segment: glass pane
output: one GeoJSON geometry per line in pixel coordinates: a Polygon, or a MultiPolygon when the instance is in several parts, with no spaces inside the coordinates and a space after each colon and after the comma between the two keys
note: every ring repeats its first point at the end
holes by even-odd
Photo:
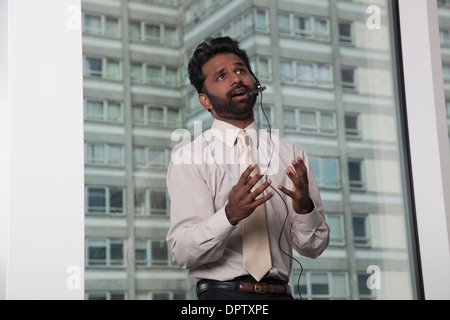
{"type": "Polygon", "coordinates": [[[88,212],[95,213],[105,213],[106,211],[106,192],[105,188],[99,188],[91,187],[87,189],[88,197],[87,202],[88,200],[88,212]]]}
{"type": "Polygon", "coordinates": [[[167,265],[168,257],[168,251],[167,244],[165,240],[157,241],[155,240],[151,242],[152,252],[152,264],[161,265],[167,265]]]}
{"type": "Polygon", "coordinates": [[[108,191],[110,191],[110,212],[113,213],[122,213],[124,212],[123,199],[123,189],[120,189],[112,188],[108,191]]]}
{"type": "Polygon", "coordinates": [[[151,212],[154,213],[160,213],[165,214],[167,208],[166,193],[161,191],[152,191],[150,195],[150,200],[151,212]]]}
{"type": "Polygon", "coordinates": [[[104,240],[89,240],[88,243],[88,265],[91,266],[106,265],[106,257],[107,259],[106,250],[106,241],[104,240]]]}
{"type": "Polygon", "coordinates": [[[101,32],[101,17],[96,15],[86,14],[84,15],[83,26],[83,31],[87,33],[98,34],[102,33],[101,32]]]}
{"type": "Polygon", "coordinates": [[[108,61],[107,64],[106,76],[108,79],[115,80],[119,80],[120,78],[120,63],[117,61],[108,61]]]}
{"type": "Polygon", "coordinates": [[[110,18],[106,18],[105,21],[105,34],[109,36],[118,37],[119,35],[119,23],[118,19],[110,18]]]}
{"type": "Polygon", "coordinates": [[[162,70],[160,66],[147,66],[146,70],[146,74],[147,78],[146,77],[147,82],[155,84],[161,84],[163,83],[163,79],[162,70]]]}
{"type": "MultiPolygon", "coordinates": [[[[170,152],[180,141],[171,139],[177,128],[191,133],[191,140],[210,127],[213,118],[200,104],[196,90],[189,83],[187,67],[196,45],[209,36],[228,34],[240,38],[241,48],[247,50],[262,84],[268,87],[262,100],[262,107],[268,110],[272,128],[282,137],[300,145],[307,151],[311,168],[320,191],[331,232],[329,248],[316,260],[297,255],[304,268],[300,278],[300,267],[293,261],[289,280],[295,298],[312,299],[417,299],[414,255],[410,246],[415,237],[410,232],[410,210],[406,195],[404,159],[399,113],[397,67],[398,55],[393,44],[392,0],[377,0],[375,5],[380,7],[380,29],[372,30],[367,27],[367,6],[361,0],[312,1],[294,5],[295,1],[279,0],[275,6],[264,0],[252,0],[252,9],[236,10],[236,1],[189,1],[159,0],[135,2],[133,9],[126,1],[115,1],[113,7],[106,5],[106,1],[82,1],[84,40],[85,110],[86,155],[86,227],[87,241],[86,296],[113,298],[113,294],[158,299],[196,299],[195,279],[185,276],[171,259],[171,254],[164,239],[170,224],[170,201],[166,187],[167,165],[170,152]],[[379,266],[382,281],[380,289],[369,289],[367,284],[370,274],[365,271],[372,265],[379,266]],[[106,278],[111,268],[123,267],[123,276],[140,278],[106,278]],[[92,33],[104,35],[99,37],[99,45],[93,45],[92,33]],[[105,296],[103,284],[107,280],[109,291],[105,296]],[[127,26],[117,17],[127,17],[127,26]],[[140,266],[138,272],[127,272],[136,266],[140,266]],[[158,281],[142,281],[138,279],[158,279],[158,281]],[[101,242],[89,244],[92,238],[101,242]],[[91,163],[106,163],[95,167],[91,163]]],[[[440,7],[442,45],[444,52],[443,66],[446,85],[450,76],[450,20],[450,6],[440,7]]],[[[257,117],[262,128],[267,124],[260,111],[260,95],[257,100],[257,117]]],[[[447,122],[450,129],[450,106],[447,122]]]]}
{"type": "Polygon", "coordinates": [[[91,120],[103,120],[104,116],[103,109],[103,101],[90,100],[86,100],[86,109],[85,118],[91,120]]]}
{"type": "Polygon", "coordinates": [[[109,102],[108,107],[108,112],[107,117],[108,121],[112,121],[121,122],[122,120],[122,107],[120,103],[117,103],[109,102]]]}
{"type": "Polygon", "coordinates": [[[449,68],[446,67],[450,61],[450,56],[449,52],[450,44],[450,2],[447,0],[437,0],[438,4],[439,27],[440,31],[441,39],[441,47],[443,66],[444,83],[445,89],[446,109],[447,123],[449,142],[450,146],[450,93],[447,89],[449,85],[450,81],[450,75],[449,68]]]}
{"type": "Polygon", "coordinates": [[[103,75],[102,70],[103,70],[102,63],[102,59],[96,58],[89,58],[89,57],[85,59],[86,63],[85,69],[86,75],[93,76],[101,77],[103,75]]]}
{"type": "Polygon", "coordinates": [[[123,242],[121,241],[111,241],[110,246],[110,260],[111,265],[115,265],[119,266],[124,264],[124,254],[123,250],[124,250],[123,242]]]}
{"type": "Polygon", "coordinates": [[[340,245],[344,244],[344,231],[342,227],[342,219],[340,215],[328,215],[327,218],[327,222],[330,228],[330,244],[333,245],[340,245]]]}

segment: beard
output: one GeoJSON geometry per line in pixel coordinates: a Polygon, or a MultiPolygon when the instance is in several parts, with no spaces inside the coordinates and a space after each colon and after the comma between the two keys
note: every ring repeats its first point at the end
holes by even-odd
{"type": "MultiPolygon", "coordinates": [[[[207,92],[205,92],[209,99],[213,108],[218,115],[232,114],[233,115],[243,115],[247,114],[252,111],[257,99],[257,95],[250,95],[247,99],[239,101],[233,101],[232,96],[233,91],[231,89],[224,98],[216,96],[207,92]]],[[[242,84],[238,87],[240,88],[243,87],[249,92],[254,89],[242,84]]]]}

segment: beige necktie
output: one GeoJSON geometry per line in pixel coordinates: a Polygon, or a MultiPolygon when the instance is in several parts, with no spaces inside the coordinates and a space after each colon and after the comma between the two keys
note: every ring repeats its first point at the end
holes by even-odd
{"type": "MultiPolygon", "coordinates": [[[[250,216],[243,220],[243,263],[248,272],[259,282],[271,268],[271,259],[266,218],[265,203],[256,208],[254,212],[250,216]]],[[[245,131],[241,131],[238,136],[238,137],[241,142],[242,148],[239,159],[240,169],[240,174],[242,174],[250,164],[255,163],[252,158],[250,151],[250,136],[245,131]]],[[[253,176],[260,171],[257,165],[251,175],[253,176]]],[[[262,184],[259,180],[252,190],[257,188],[262,184]]],[[[258,198],[262,196],[261,194],[258,198]]]]}

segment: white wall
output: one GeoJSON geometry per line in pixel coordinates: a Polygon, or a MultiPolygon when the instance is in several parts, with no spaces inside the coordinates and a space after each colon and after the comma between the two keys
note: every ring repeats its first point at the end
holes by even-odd
{"type": "Polygon", "coordinates": [[[0,100],[0,125],[1,131],[0,156],[0,299],[78,299],[84,297],[84,199],[82,71],[82,49],[80,19],[80,0],[0,0],[0,100]]]}
{"type": "Polygon", "coordinates": [[[408,124],[411,149],[411,164],[418,229],[418,235],[425,294],[425,299],[450,299],[450,241],[449,237],[450,223],[450,155],[446,122],[445,105],[445,99],[443,87],[442,68],[437,10],[437,1],[423,0],[399,0],[400,10],[400,20],[402,31],[402,43],[408,124]]]}

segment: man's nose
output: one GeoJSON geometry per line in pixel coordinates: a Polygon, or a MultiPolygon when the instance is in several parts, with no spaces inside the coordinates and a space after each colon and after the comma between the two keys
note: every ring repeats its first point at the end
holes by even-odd
{"type": "Polygon", "coordinates": [[[234,87],[242,84],[242,80],[241,79],[238,75],[233,73],[233,76],[231,78],[231,86],[234,87]]]}

